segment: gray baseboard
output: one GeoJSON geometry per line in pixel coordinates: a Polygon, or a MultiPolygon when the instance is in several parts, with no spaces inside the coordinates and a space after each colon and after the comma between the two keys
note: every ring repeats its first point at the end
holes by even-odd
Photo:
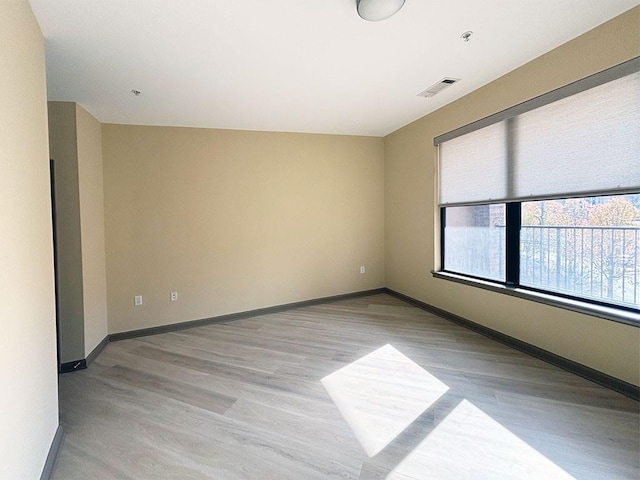
{"type": "Polygon", "coordinates": [[[82,370],[87,368],[95,359],[102,351],[109,342],[109,336],[107,335],[92,351],[86,358],[60,364],[59,369],[59,373],[67,373],[82,370]]]}
{"type": "Polygon", "coordinates": [[[108,335],[103,338],[103,339],[92,351],[86,358],[86,364],[87,366],[91,364],[95,359],[102,351],[109,342],[109,337],[108,335]]]}
{"type": "Polygon", "coordinates": [[[112,334],[108,336],[109,341],[116,341],[183,330],[185,329],[192,328],[262,315],[277,313],[293,309],[347,299],[362,297],[386,292],[384,287],[374,289],[308,300],[236,313],[208,318],[154,327],[112,334]]]}
{"type": "Polygon", "coordinates": [[[73,361],[60,364],[59,369],[59,373],[67,373],[82,370],[87,368],[87,363],[86,359],[79,359],[73,361]]]}
{"type": "Polygon", "coordinates": [[[46,459],[44,467],[39,480],[49,480],[53,471],[58,455],[64,439],[64,431],[59,424],[50,447],[49,452],[46,459]]]}
{"type": "Polygon", "coordinates": [[[587,366],[581,364],[495,330],[403,294],[385,287],[385,292],[426,311],[433,313],[445,319],[481,334],[515,349],[523,352],[579,376],[640,402],[640,387],[616,378],[587,366]]]}
{"type": "Polygon", "coordinates": [[[61,364],[60,373],[80,370],[86,368],[99,354],[110,341],[116,341],[176,331],[262,315],[277,313],[297,308],[305,307],[330,302],[373,295],[383,293],[387,293],[417,307],[430,312],[459,325],[474,331],[513,348],[622,394],[640,402],[640,387],[563,357],[475,322],[388,288],[384,287],[369,290],[314,299],[219,316],[161,326],[111,334],[104,338],[86,359],[61,364]]]}

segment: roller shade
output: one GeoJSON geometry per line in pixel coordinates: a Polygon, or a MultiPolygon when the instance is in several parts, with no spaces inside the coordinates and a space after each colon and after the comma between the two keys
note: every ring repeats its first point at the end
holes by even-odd
{"type": "Polygon", "coordinates": [[[435,142],[439,147],[440,206],[445,206],[610,194],[640,191],[640,58],[630,61],[470,125],[436,138],[435,142]]]}

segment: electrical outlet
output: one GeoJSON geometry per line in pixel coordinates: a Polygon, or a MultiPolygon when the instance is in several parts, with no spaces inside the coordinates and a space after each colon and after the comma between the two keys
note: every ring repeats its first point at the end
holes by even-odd
{"type": "Polygon", "coordinates": [[[136,295],[134,298],[134,304],[135,306],[139,306],[143,305],[143,299],[142,295],[136,295]]]}
{"type": "Polygon", "coordinates": [[[363,274],[364,274],[366,270],[365,266],[361,266],[360,269],[360,273],[363,274]]]}
{"type": "Polygon", "coordinates": [[[175,292],[171,292],[170,296],[170,300],[173,301],[177,301],[178,299],[178,292],[174,291],[175,292]]]}

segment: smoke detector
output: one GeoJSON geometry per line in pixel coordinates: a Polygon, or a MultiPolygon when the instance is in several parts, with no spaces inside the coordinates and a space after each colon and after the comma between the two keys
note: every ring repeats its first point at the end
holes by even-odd
{"type": "Polygon", "coordinates": [[[432,85],[417,95],[422,97],[429,98],[434,96],[441,91],[459,81],[461,79],[457,78],[445,77],[436,83],[432,85]]]}
{"type": "Polygon", "coordinates": [[[468,42],[473,34],[473,32],[471,31],[467,31],[460,35],[460,37],[464,42],[468,42]]]}

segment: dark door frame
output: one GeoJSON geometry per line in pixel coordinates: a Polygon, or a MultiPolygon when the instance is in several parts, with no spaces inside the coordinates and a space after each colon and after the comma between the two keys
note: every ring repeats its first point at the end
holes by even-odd
{"type": "Polygon", "coordinates": [[[49,163],[50,169],[50,182],[51,204],[52,230],[53,253],[54,275],[55,312],[56,340],[57,371],[59,372],[61,367],[60,358],[60,343],[59,312],[60,314],[58,291],[59,291],[58,272],[57,232],[56,222],[57,216],[56,210],[55,169],[55,161],[51,158],[49,163]]]}

